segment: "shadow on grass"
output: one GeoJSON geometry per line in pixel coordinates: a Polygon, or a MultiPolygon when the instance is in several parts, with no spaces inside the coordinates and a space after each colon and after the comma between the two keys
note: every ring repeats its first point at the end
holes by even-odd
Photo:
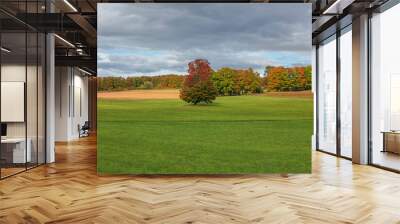
{"type": "Polygon", "coordinates": [[[206,103],[190,104],[188,103],[183,106],[196,107],[213,107],[218,106],[221,104],[219,103],[214,102],[212,103],[206,103]]]}

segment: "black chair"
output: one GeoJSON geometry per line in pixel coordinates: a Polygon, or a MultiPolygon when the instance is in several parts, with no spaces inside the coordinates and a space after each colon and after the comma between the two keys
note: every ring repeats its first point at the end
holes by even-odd
{"type": "Polygon", "coordinates": [[[89,135],[90,125],[89,121],[85,121],[84,125],[80,127],[80,125],[78,125],[79,134],[79,138],[84,137],[90,136],[89,135]]]}

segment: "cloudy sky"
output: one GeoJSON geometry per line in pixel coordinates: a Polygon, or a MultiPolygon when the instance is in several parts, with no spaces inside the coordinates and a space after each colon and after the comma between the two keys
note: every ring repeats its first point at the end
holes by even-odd
{"type": "Polygon", "coordinates": [[[164,4],[132,4],[127,3],[117,4],[105,4],[98,4],[98,75],[103,76],[132,76],[170,74],[186,74],[188,62],[198,58],[206,58],[210,63],[212,68],[216,69],[226,66],[237,68],[247,68],[251,67],[262,74],[266,65],[281,65],[285,66],[310,64],[311,54],[311,9],[309,4],[164,4]]]}

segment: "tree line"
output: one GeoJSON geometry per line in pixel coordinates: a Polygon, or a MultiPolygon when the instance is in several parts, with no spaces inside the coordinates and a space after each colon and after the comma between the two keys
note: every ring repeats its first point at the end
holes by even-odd
{"type": "Polygon", "coordinates": [[[269,91],[294,91],[311,90],[312,82],[311,66],[293,67],[279,67],[267,66],[265,71],[267,75],[264,81],[264,87],[269,91]]]}
{"type": "Polygon", "coordinates": [[[254,93],[262,93],[264,88],[263,87],[263,80],[259,73],[255,72],[252,68],[246,69],[234,69],[226,67],[213,72],[212,71],[211,79],[213,83],[216,88],[219,95],[231,96],[236,95],[244,95],[254,93]]]}
{"type": "MultiPolygon", "coordinates": [[[[227,67],[221,68],[215,71],[210,68],[211,74],[209,78],[215,87],[218,95],[224,95],[228,96],[261,93],[264,91],[299,91],[311,89],[311,66],[286,67],[278,66],[267,66],[265,69],[265,74],[262,78],[259,73],[250,68],[248,69],[236,69],[227,67]]],[[[98,91],[115,91],[141,89],[181,89],[185,80],[189,75],[168,74],[170,75],[149,76],[131,77],[98,77],[98,91]]]]}
{"type": "Polygon", "coordinates": [[[173,74],[168,74],[170,75],[149,76],[131,77],[133,76],[127,77],[97,77],[98,83],[98,91],[119,91],[123,90],[146,89],[180,89],[185,78],[185,76],[173,74]]]}

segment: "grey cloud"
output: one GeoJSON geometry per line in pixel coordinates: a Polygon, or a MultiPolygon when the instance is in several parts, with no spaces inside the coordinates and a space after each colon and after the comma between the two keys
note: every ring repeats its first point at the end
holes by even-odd
{"type": "Polygon", "coordinates": [[[99,52],[113,58],[113,60],[103,63],[99,58],[99,71],[105,72],[118,71],[118,74],[151,73],[156,73],[161,70],[181,71],[186,68],[187,60],[204,57],[217,67],[231,65],[237,67],[262,67],[268,63],[272,64],[279,63],[273,60],[266,61],[262,54],[270,52],[293,52],[298,55],[306,55],[311,49],[311,7],[307,4],[98,4],[98,44],[99,52]],[[166,56],[161,60],[130,55],[126,56],[127,52],[144,51],[147,50],[167,52],[166,56]],[[165,62],[165,58],[181,62],[177,63],[165,62]],[[113,55],[117,52],[123,50],[124,54],[119,56],[113,55]],[[127,60],[131,60],[128,64],[127,60]]]}
{"type": "Polygon", "coordinates": [[[130,56],[108,55],[101,54],[98,56],[99,70],[99,74],[103,74],[110,75],[115,74],[126,75],[143,74],[148,73],[156,75],[159,71],[182,71],[186,68],[182,63],[178,63],[177,61],[172,58],[168,57],[156,58],[140,56],[130,56]],[[109,72],[111,74],[105,74],[109,72]]]}

